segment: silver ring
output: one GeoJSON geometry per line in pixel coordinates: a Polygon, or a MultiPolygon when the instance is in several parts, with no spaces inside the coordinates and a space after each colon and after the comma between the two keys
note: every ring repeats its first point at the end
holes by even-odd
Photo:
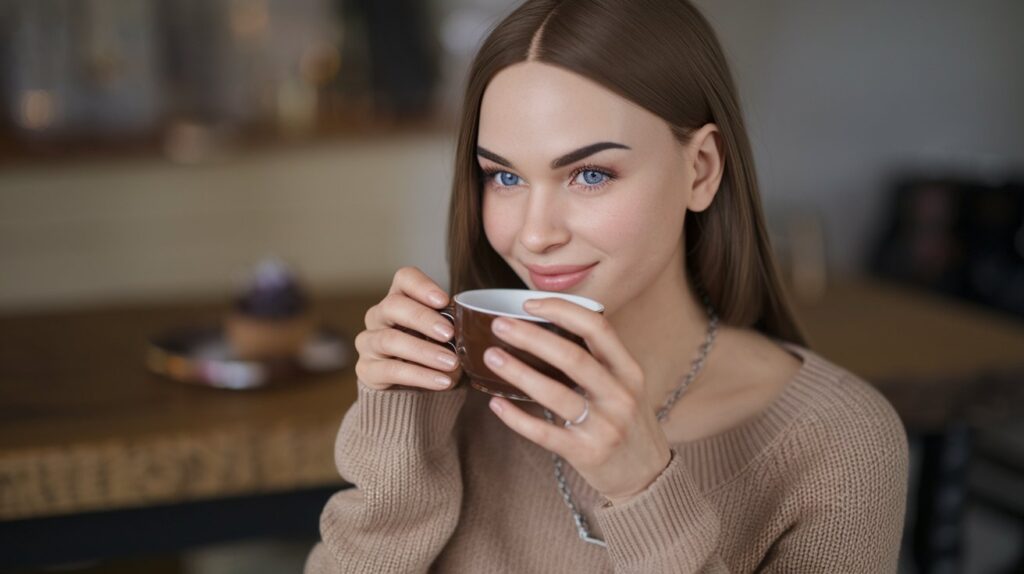
{"type": "Polygon", "coordinates": [[[589,400],[585,397],[583,397],[584,401],[584,409],[580,416],[576,420],[572,421],[566,420],[563,424],[563,428],[569,428],[570,426],[579,425],[583,423],[589,415],[589,400]]]}

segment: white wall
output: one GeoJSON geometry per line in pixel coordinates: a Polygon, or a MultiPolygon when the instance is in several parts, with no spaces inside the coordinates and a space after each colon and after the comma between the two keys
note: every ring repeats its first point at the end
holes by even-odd
{"type": "Polygon", "coordinates": [[[451,167],[451,144],[444,133],[426,134],[307,146],[298,150],[253,153],[212,165],[182,167],[160,159],[32,167],[0,171],[0,309],[7,312],[45,307],[185,296],[211,296],[236,288],[260,257],[273,254],[293,263],[301,274],[318,287],[381,284],[401,265],[418,265],[439,281],[445,280],[444,231],[451,167]]]}

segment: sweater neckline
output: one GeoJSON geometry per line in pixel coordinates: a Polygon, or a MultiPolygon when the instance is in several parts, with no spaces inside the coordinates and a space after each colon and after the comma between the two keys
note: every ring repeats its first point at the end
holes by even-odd
{"type": "Polygon", "coordinates": [[[790,425],[808,412],[815,400],[819,385],[825,380],[836,379],[835,367],[815,352],[794,343],[772,338],[779,344],[802,359],[802,365],[777,396],[763,409],[743,422],[719,433],[693,441],[675,442],[671,446],[689,462],[695,479],[702,490],[708,490],[737,475],[756,457],[771,447],[785,432],[790,425]]]}
{"type": "MultiPolygon", "coordinates": [[[[814,386],[824,380],[836,378],[835,367],[815,352],[805,347],[773,337],[774,341],[802,360],[802,365],[774,399],[763,409],[743,422],[719,433],[696,440],[671,443],[672,449],[688,463],[701,490],[709,490],[733,477],[740,472],[756,457],[778,439],[789,425],[805,412],[816,394],[814,386]]],[[[507,428],[536,469],[548,473],[551,469],[551,453],[507,428]]],[[[583,480],[573,480],[584,488],[590,488],[583,480]]],[[[568,464],[569,474],[577,474],[568,464]]]]}

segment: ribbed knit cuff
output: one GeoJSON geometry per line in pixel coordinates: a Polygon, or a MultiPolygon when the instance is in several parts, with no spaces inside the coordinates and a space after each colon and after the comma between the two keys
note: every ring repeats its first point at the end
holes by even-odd
{"type": "Polygon", "coordinates": [[[619,505],[606,503],[595,510],[595,516],[599,523],[613,561],[625,571],[650,571],[668,557],[673,561],[673,571],[677,568],[687,571],[696,570],[715,550],[720,526],[719,519],[710,504],[700,492],[678,454],[673,450],[669,464],[646,491],[619,505]]]}
{"type": "Polygon", "coordinates": [[[406,389],[374,390],[357,380],[358,396],[354,408],[358,408],[355,431],[382,443],[398,446],[428,449],[441,443],[449,437],[466,397],[466,385],[460,385],[450,390],[438,391],[406,389]]]}

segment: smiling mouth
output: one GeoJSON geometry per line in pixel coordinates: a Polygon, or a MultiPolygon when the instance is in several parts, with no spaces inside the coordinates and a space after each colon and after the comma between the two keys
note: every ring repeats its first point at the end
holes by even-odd
{"type": "Polygon", "coordinates": [[[597,263],[592,263],[587,265],[566,265],[550,266],[526,265],[527,269],[533,274],[547,276],[556,276],[579,272],[594,266],[597,263]]]}
{"type": "Polygon", "coordinates": [[[534,268],[529,268],[530,276],[531,280],[536,287],[541,290],[552,291],[560,291],[569,289],[578,284],[588,277],[590,273],[597,263],[586,266],[564,266],[556,268],[552,267],[546,268],[545,270],[557,269],[559,270],[570,269],[573,271],[554,274],[548,274],[540,273],[534,268]]]}

